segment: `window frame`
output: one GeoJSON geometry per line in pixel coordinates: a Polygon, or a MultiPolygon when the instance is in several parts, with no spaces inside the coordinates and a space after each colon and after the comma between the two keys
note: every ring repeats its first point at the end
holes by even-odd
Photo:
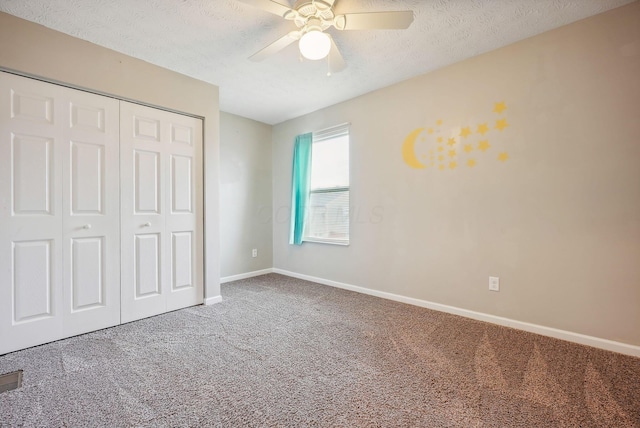
{"type": "MultiPolygon", "coordinates": [[[[334,126],[318,131],[312,133],[312,146],[311,155],[313,159],[313,150],[314,144],[346,136],[347,136],[347,147],[349,158],[349,185],[314,189],[309,189],[308,199],[309,205],[307,208],[307,218],[305,219],[302,237],[302,242],[309,242],[345,246],[349,246],[351,238],[351,218],[349,213],[348,218],[347,239],[334,239],[313,237],[308,235],[308,229],[310,222],[310,199],[312,194],[322,194],[342,192],[348,191],[349,207],[351,198],[351,147],[350,122],[334,126]]],[[[313,160],[311,161],[311,170],[313,167],[313,160]]]]}

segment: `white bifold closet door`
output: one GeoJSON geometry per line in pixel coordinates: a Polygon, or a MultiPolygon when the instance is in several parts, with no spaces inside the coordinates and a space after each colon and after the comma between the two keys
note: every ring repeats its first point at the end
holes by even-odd
{"type": "Polygon", "coordinates": [[[119,108],[116,100],[29,79],[2,72],[0,76],[0,354],[85,332],[115,325],[120,322],[119,195],[118,177],[119,147],[119,108]]]}
{"type": "Polygon", "coordinates": [[[203,303],[203,264],[202,135],[202,120],[122,101],[120,115],[121,244],[121,274],[122,294],[121,319],[123,323],[169,311],[203,303]]]}
{"type": "Polygon", "coordinates": [[[0,354],[158,314],[203,302],[203,221],[202,120],[67,88],[0,71],[0,354]]]}

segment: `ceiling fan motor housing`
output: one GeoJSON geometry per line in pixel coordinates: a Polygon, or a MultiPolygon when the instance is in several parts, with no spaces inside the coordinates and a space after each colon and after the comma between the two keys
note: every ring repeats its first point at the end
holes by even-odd
{"type": "Polygon", "coordinates": [[[292,19],[298,28],[303,28],[307,31],[311,30],[312,26],[321,31],[323,31],[333,25],[333,22],[335,15],[330,4],[320,0],[298,0],[293,8],[294,13],[285,15],[285,19],[292,19]]]}

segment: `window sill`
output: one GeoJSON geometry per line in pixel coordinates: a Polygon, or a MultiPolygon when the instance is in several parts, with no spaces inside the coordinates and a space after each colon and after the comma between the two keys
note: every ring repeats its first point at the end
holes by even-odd
{"type": "Polygon", "coordinates": [[[326,244],[342,246],[349,246],[350,242],[347,240],[334,240],[315,238],[303,238],[303,242],[309,242],[313,243],[326,244]]]}

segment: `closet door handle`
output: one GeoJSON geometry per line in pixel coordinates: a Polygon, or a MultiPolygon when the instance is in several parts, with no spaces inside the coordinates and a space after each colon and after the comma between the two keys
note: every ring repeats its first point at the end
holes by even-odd
{"type": "Polygon", "coordinates": [[[142,227],[150,227],[151,225],[151,223],[149,222],[147,222],[143,224],[142,227]]]}
{"type": "Polygon", "coordinates": [[[85,224],[82,228],[87,230],[92,228],[92,225],[90,224],[85,224]]]}

